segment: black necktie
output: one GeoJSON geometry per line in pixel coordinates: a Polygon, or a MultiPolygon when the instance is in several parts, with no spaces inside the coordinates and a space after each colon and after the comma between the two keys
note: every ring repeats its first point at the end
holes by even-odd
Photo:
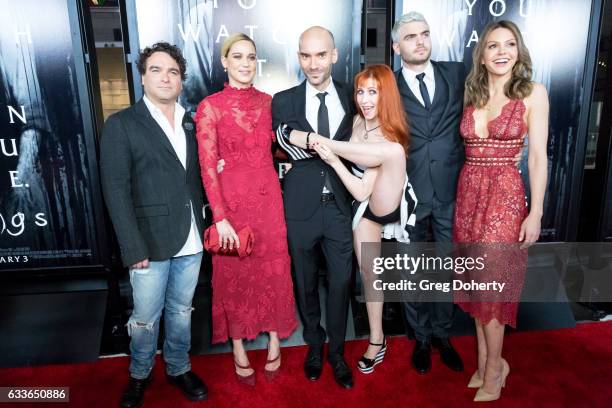
{"type": "Polygon", "coordinates": [[[329,93],[325,92],[322,92],[315,95],[319,98],[320,102],[317,119],[317,125],[318,129],[317,133],[328,138],[330,137],[329,123],[328,110],[325,104],[325,96],[329,93]]]}
{"type": "MultiPolygon", "coordinates": [[[[317,133],[328,138],[330,137],[329,123],[328,110],[325,104],[325,98],[328,93],[326,92],[321,92],[316,95],[320,101],[317,118],[317,133]]],[[[328,171],[325,174],[325,186],[329,192],[333,193],[329,176],[328,171]]]]}
{"type": "Polygon", "coordinates": [[[431,102],[429,94],[425,83],[424,80],[425,73],[421,73],[415,76],[418,79],[419,83],[419,89],[424,102],[424,107],[425,105],[426,110],[429,110],[431,106],[431,102]]]}

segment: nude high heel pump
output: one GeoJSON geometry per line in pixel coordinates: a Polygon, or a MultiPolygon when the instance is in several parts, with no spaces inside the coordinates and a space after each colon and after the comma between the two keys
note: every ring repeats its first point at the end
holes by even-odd
{"type": "Polygon", "coordinates": [[[494,393],[489,393],[483,390],[483,387],[479,388],[474,398],[474,402],[483,402],[494,401],[500,398],[501,394],[501,390],[505,385],[506,379],[510,371],[509,365],[505,359],[502,359],[502,368],[501,385],[498,390],[494,393]]]}
{"type": "Polygon", "coordinates": [[[478,370],[476,370],[470,379],[470,380],[467,386],[469,388],[480,388],[483,384],[483,380],[480,376],[478,370]]]}

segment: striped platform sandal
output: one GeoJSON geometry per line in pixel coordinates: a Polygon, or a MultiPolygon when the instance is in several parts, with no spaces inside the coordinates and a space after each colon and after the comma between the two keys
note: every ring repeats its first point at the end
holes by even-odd
{"type": "Polygon", "coordinates": [[[374,371],[374,367],[382,362],[384,358],[386,351],[387,347],[386,342],[386,337],[383,337],[383,342],[380,344],[368,343],[373,346],[377,346],[382,347],[377,353],[373,359],[366,358],[365,356],[362,356],[359,361],[357,366],[358,366],[359,371],[365,374],[369,374],[374,371]]]}

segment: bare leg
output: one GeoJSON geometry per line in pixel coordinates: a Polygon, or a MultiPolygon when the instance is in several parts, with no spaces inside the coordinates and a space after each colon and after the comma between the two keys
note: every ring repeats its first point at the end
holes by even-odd
{"type": "MultiPolygon", "coordinates": [[[[244,367],[248,366],[250,365],[246,351],[244,347],[242,339],[232,339],[233,351],[234,361],[244,367]]],[[[245,377],[253,373],[254,369],[250,368],[246,369],[235,367],[237,373],[241,376],[245,377]]]]}
{"type": "Polygon", "coordinates": [[[388,143],[391,145],[400,146],[400,153],[395,155],[390,155],[379,168],[369,201],[369,205],[372,211],[375,215],[382,216],[388,214],[393,211],[399,206],[403,192],[402,188],[406,178],[406,157],[400,145],[396,143],[388,143]]]}
{"type": "MultiPolygon", "coordinates": [[[[381,240],[381,226],[367,219],[362,218],[354,232],[354,242],[355,250],[363,282],[365,287],[370,287],[375,276],[370,267],[362,264],[362,251],[361,244],[366,243],[379,244],[381,240]]],[[[368,314],[368,318],[370,329],[369,342],[377,344],[382,344],[384,336],[382,324],[383,299],[375,301],[370,301],[366,302],[366,306],[368,314]]],[[[368,345],[367,351],[364,355],[366,358],[373,359],[381,348],[380,346],[376,346],[368,345]]]]}
{"type": "Polygon", "coordinates": [[[400,144],[388,141],[373,143],[342,142],[321,138],[336,154],[363,166],[367,162],[371,163],[367,167],[377,167],[377,176],[369,200],[370,208],[375,215],[383,216],[395,210],[399,205],[403,193],[402,189],[406,176],[406,156],[403,148],[400,144]],[[368,160],[359,160],[364,157],[368,160]]]}
{"type": "Polygon", "coordinates": [[[477,338],[478,364],[478,370],[479,378],[483,379],[485,374],[485,369],[487,358],[487,345],[483,326],[479,320],[475,319],[477,338]]]}
{"type": "MultiPolygon", "coordinates": [[[[376,215],[383,216],[395,210],[400,203],[402,192],[402,187],[406,177],[406,154],[401,144],[388,141],[363,143],[337,141],[315,134],[310,134],[310,143],[319,143],[326,146],[335,154],[363,167],[378,167],[379,171],[370,199],[370,205],[372,212],[376,215]]],[[[291,143],[300,147],[306,147],[306,132],[292,130],[290,138],[291,143]]]]}
{"type": "Polygon", "coordinates": [[[504,332],[505,326],[500,323],[497,319],[493,319],[483,327],[487,349],[487,353],[484,377],[484,383],[482,387],[487,393],[495,393],[501,388],[502,374],[502,351],[504,336],[504,332]]]}
{"type": "MultiPolygon", "coordinates": [[[[403,148],[399,143],[387,142],[377,142],[365,143],[337,141],[315,134],[311,134],[309,138],[311,144],[316,142],[326,146],[336,154],[352,162],[364,167],[376,167],[382,165],[392,157],[397,155],[401,155],[405,158],[405,153],[403,148]]],[[[291,134],[290,142],[299,147],[306,148],[306,132],[293,130],[291,134]]]]}
{"type": "MultiPolygon", "coordinates": [[[[273,360],[280,356],[280,342],[277,331],[269,332],[269,338],[267,361],[273,360]]],[[[277,369],[281,364],[281,359],[279,358],[272,363],[268,363],[264,366],[266,370],[273,371],[277,369]]]]}

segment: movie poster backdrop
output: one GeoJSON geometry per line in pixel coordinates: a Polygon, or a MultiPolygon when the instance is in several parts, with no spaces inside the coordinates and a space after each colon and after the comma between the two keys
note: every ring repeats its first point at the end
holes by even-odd
{"type": "Polygon", "coordinates": [[[100,208],[94,197],[99,197],[92,137],[91,117],[84,118],[83,104],[87,104],[79,94],[79,73],[84,73],[84,68],[75,61],[71,23],[75,26],[76,2],[64,0],[0,0],[0,115],[0,271],[97,265],[99,261],[96,238],[96,216],[100,208]]]}
{"type": "MultiPolygon", "coordinates": [[[[565,231],[567,225],[571,201],[577,201],[578,197],[571,197],[571,186],[576,162],[582,153],[577,150],[578,138],[587,136],[578,132],[581,115],[589,115],[581,110],[583,99],[589,97],[588,90],[582,88],[586,71],[593,68],[586,64],[592,0],[405,0],[396,2],[396,20],[402,14],[412,11],[423,13],[430,26],[433,47],[431,59],[442,61],[463,61],[468,72],[472,65],[472,52],[479,39],[479,35],[489,22],[505,19],[515,22],[522,32],[533,62],[533,80],[542,83],[547,89],[550,102],[550,119],[548,149],[548,186],[545,200],[541,239],[547,241],[572,240],[565,231]]],[[[527,166],[527,147],[523,151],[522,174],[528,192],[529,184],[527,166]]],[[[396,70],[401,66],[397,56],[394,64],[396,70]]]]}
{"type": "MultiPolygon", "coordinates": [[[[131,55],[133,63],[139,50],[158,41],[167,41],[181,47],[187,62],[187,78],[184,83],[184,89],[179,102],[194,115],[200,101],[206,96],[222,89],[227,78],[220,61],[220,49],[223,42],[229,35],[239,32],[247,34],[255,41],[257,48],[257,72],[254,82],[255,87],[272,95],[277,92],[296,85],[305,79],[298,62],[298,36],[307,28],[314,25],[324,26],[333,33],[339,57],[333,68],[333,78],[350,83],[359,69],[359,56],[361,32],[362,0],[312,0],[308,1],[298,0],[275,1],[271,0],[127,0],[126,7],[131,55]]],[[[138,100],[142,95],[141,78],[133,66],[134,95],[138,100]]],[[[283,176],[285,163],[277,163],[279,178],[283,176]]]]}
{"type": "MultiPolygon", "coordinates": [[[[135,12],[135,21],[128,25],[132,55],[136,55],[140,49],[162,40],[175,44],[182,49],[188,64],[188,75],[180,101],[190,112],[195,112],[197,105],[205,96],[221,90],[227,78],[220,61],[220,46],[229,35],[239,32],[247,34],[255,41],[257,48],[257,71],[254,84],[260,90],[272,94],[295,85],[305,79],[299,67],[297,56],[299,34],[312,25],[321,25],[332,31],[340,57],[332,72],[335,79],[351,83],[353,76],[359,68],[359,63],[361,0],[313,0],[309,1],[295,0],[278,1],[270,0],[127,0],[127,13],[132,19],[135,12]]],[[[135,94],[138,99],[142,94],[139,75],[134,71],[135,94]]]]}

